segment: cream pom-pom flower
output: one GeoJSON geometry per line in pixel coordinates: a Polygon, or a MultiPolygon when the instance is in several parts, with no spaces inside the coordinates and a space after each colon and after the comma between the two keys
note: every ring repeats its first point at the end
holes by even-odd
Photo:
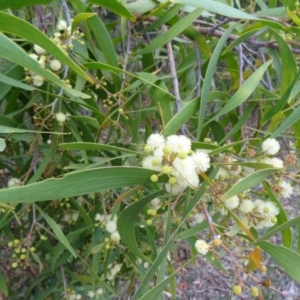
{"type": "Polygon", "coordinates": [[[42,86],[44,82],[44,78],[39,75],[33,75],[32,78],[33,85],[38,87],[42,86]]]}
{"type": "Polygon", "coordinates": [[[54,71],[59,71],[61,69],[62,65],[60,61],[56,59],[53,59],[50,63],[50,68],[54,71]]]}
{"type": "Polygon", "coordinates": [[[172,152],[176,153],[180,152],[184,152],[188,153],[191,149],[191,140],[185,136],[181,135],[177,136],[178,135],[172,135],[168,137],[166,141],[166,145],[170,147],[172,152]]]}
{"type": "Polygon", "coordinates": [[[240,202],[239,198],[238,196],[234,196],[230,198],[224,201],[224,202],[228,209],[232,210],[238,207],[240,202]]]}
{"type": "Polygon", "coordinates": [[[192,156],[192,159],[194,163],[195,168],[197,173],[201,172],[205,172],[209,169],[210,165],[210,158],[207,153],[203,152],[199,150],[196,150],[192,156]]]}
{"type": "Polygon", "coordinates": [[[269,155],[274,155],[278,152],[280,148],[280,144],[279,143],[276,139],[271,138],[267,138],[262,144],[262,150],[268,154],[269,155]]]}
{"type": "Polygon", "coordinates": [[[60,20],[58,24],[57,25],[57,29],[60,30],[67,30],[68,29],[68,25],[66,21],[64,20],[60,20]]]}
{"type": "Polygon", "coordinates": [[[281,181],[279,184],[279,185],[281,189],[280,194],[281,192],[281,195],[285,198],[289,198],[293,193],[293,188],[289,183],[285,181],[281,181]]]}
{"type": "Polygon", "coordinates": [[[204,240],[200,239],[196,241],[195,246],[196,249],[198,253],[200,253],[202,255],[206,255],[208,253],[209,247],[209,246],[204,240]]]}
{"type": "Polygon", "coordinates": [[[58,122],[60,123],[64,123],[66,121],[67,117],[64,113],[60,112],[59,112],[55,114],[55,116],[58,122]]]}
{"type": "Polygon", "coordinates": [[[244,199],[240,204],[238,209],[239,209],[241,213],[247,214],[253,211],[254,207],[254,202],[249,199],[244,199]]]}
{"type": "Polygon", "coordinates": [[[149,136],[147,140],[147,145],[150,146],[152,151],[153,151],[160,147],[163,147],[165,143],[165,140],[163,136],[158,133],[154,133],[149,136]]]}
{"type": "Polygon", "coordinates": [[[117,231],[117,226],[116,221],[112,220],[111,220],[109,221],[108,221],[105,227],[106,231],[110,233],[112,233],[116,231],[117,231]]]}

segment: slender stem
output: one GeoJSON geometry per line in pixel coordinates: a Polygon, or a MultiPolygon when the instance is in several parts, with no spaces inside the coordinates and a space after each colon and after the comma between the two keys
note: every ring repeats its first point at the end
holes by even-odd
{"type": "MultiPolygon", "coordinates": [[[[168,42],[167,44],[167,48],[169,64],[171,75],[173,82],[173,87],[174,95],[176,99],[176,112],[178,113],[181,109],[181,99],[179,89],[179,85],[176,70],[176,66],[171,42],[168,42]]],[[[184,126],[181,126],[181,130],[180,128],[182,134],[185,135],[186,131],[184,126]]],[[[164,24],[161,29],[165,32],[167,31],[167,28],[164,24]]]]}
{"type": "Polygon", "coordinates": [[[199,49],[198,43],[195,40],[194,42],[195,51],[196,55],[197,69],[197,81],[196,86],[197,84],[197,90],[196,95],[198,98],[201,94],[201,82],[202,78],[201,67],[201,59],[199,49]]]}
{"type": "Polygon", "coordinates": [[[64,294],[66,299],[68,299],[67,284],[67,283],[64,271],[62,266],[59,268],[61,269],[62,279],[64,290],[64,294]]]}

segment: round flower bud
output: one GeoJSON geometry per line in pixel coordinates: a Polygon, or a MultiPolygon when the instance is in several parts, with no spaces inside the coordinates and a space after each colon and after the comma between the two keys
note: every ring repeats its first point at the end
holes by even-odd
{"type": "Polygon", "coordinates": [[[155,183],[156,182],[158,181],[158,176],[156,174],[152,174],[154,175],[151,175],[150,180],[151,178],[151,181],[155,183]]]}
{"type": "Polygon", "coordinates": [[[50,63],[50,67],[53,71],[57,71],[60,70],[62,65],[60,61],[56,59],[53,59],[50,63]]]}
{"type": "Polygon", "coordinates": [[[187,157],[187,153],[183,151],[181,151],[178,153],[178,157],[181,159],[185,159],[187,157]]]}
{"type": "Polygon", "coordinates": [[[13,262],[15,263],[12,263],[11,267],[12,265],[12,268],[17,268],[18,266],[17,262],[13,262]]]}
{"type": "Polygon", "coordinates": [[[123,114],[124,112],[125,111],[121,108],[118,109],[119,114],[123,114]]]}
{"type": "Polygon", "coordinates": [[[207,138],[204,139],[204,142],[207,143],[211,143],[211,139],[207,137],[207,138]]]}
{"type": "Polygon", "coordinates": [[[47,240],[47,237],[43,235],[41,235],[40,239],[41,237],[41,240],[47,240]]]}
{"type": "Polygon", "coordinates": [[[152,226],[152,221],[153,220],[149,219],[146,221],[146,224],[150,226],[151,224],[152,226]]]}
{"type": "Polygon", "coordinates": [[[237,295],[241,294],[242,290],[241,286],[237,285],[235,285],[232,290],[235,295],[237,295]]]}
{"type": "Polygon", "coordinates": [[[266,273],[267,269],[268,268],[264,265],[261,265],[259,268],[261,273],[264,273],[262,274],[266,273]]]}
{"type": "Polygon", "coordinates": [[[16,239],[12,242],[16,245],[20,243],[21,242],[17,239],[16,239]]]}
{"type": "Polygon", "coordinates": [[[148,215],[155,216],[156,214],[156,210],[152,209],[148,209],[147,212],[148,215]]]}
{"type": "Polygon", "coordinates": [[[31,247],[30,250],[31,252],[35,252],[36,248],[35,247],[31,247]]]}
{"type": "Polygon", "coordinates": [[[147,144],[144,148],[144,150],[146,153],[150,153],[152,150],[150,146],[148,145],[147,144]]]}
{"type": "Polygon", "coordinates": [[[153,158],[151,162],[152,164],[152,166],[159,166],[160,165],[160,161],[156,158],[153,158]]]}
{"type": "Polygon", "coordinates": [[[8,245],[8,247],[13,247],[13,242],[9,242],[8,245]]]}
{"type": "Polygon", "coordinates": [[[170,177],[168,181],[169,183],[169,184],[173,185],[177,183],[177,181],[176,177],[170,177]]]}
{"type": "Polygon", "coordinates": [[[171,170],[169,166],[163,166],[162,169],[162,173],[165,174],[170,174],[171,170]]]}
{"type": "Polygon", "coordinates": [[[215,247],[216,245],[216,247],[221,245],[222,241],[220,239],[216,239],[213,241],[214,245],[215,247]]]}
{"type": "Polygon", "coordinates": [[[277,219],[274,215],[271,219],[271,221],[274,225],[275,224],[277,223],[277,219]]]}
{"type": "Polygon", "coordinates": [[[163,153],[167,155],[171,154],[172,152],[172,150],[170,146],[164,146],[163,149],[163,153]]]}
{"type": "Polygon", "coordinates": [[[252,287],[250,293],[251,291],[251,295],[254,297],[258,297],[259,295],[259,291],[257,287],[252,287]]]}
{"type": "Polygon", "coordinates": [[[25,256],[27,255],[23,254],[19,257],[23,260],[27,257],[25,256]]]}

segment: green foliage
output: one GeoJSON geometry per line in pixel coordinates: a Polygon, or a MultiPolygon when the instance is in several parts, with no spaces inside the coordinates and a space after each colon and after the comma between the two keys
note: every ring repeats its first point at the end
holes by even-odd
{"type": "MultiPolygon", "coordinates": [[[[257,269],[263,270],[265,258],[272,257],[279,268],[299,284],[299,217],[289,215],[291,197],[295,196],[299,178],[299,96],[300,86],[298,64],[300,50],[299,45],[300,4],[295,1],[251,1],[248,7],[244,1],[148,0],[123,1],[87,0],[57,0],[7,1],[0,2],[0,232],[1,236],[0,299],[113,299],[118,296],[134,299],[160,299],[166,292],[176,299],[177,277],[188,264],[193,265],[201,255],[215,268],[232,275],[230,285],[243,287],[243,296],[248,297],[252,286],[263,281],[257,269]],[[191,250],[184,262],[177,259],[182,244],[191,250]],[[233,267],[229,268],[223,256],[229,257],[233,267]]],[[[272,292],[265,283],[259,295],[272,292]]]]}

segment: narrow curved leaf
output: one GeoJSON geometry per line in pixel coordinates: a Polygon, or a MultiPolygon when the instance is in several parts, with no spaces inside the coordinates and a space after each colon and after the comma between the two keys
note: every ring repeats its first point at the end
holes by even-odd
{"type": "Polygon", "coordinates": [[[227,113],[240,105],[245,101],[248,99],[248,98],[253,92],[257,87],[265,72],[272,62],[273,61],[269,61],[264,64],[257,69],[241,86],[233,96],[218,113],[213,116],[208,122],[203,125],[205,125],[209,123],[219,117],[227,113]]]}
{"type": "Polygon", "coordinates": [[[163,129],[161,133],[165,136],[168,136],[174,134],[179,130],[182,125],[186,123],[197,110],[199,105],[199,98],[196,98],[183,106],[181,110],[176,114],[174,116],[166,125],[163,129]]]}
{"type": "Polygon", "coordinates": [[[22,89],[31,91],[36,89],[35,87],[25,84],[19,81],[9,77],[5,75],[0,73],[0,82],[2,82],[6,84],[7,85],[14,86],[22,89]]]}
{"type": "Polygon", "coordinates": [[[91,83],[94,83],[94,80],[83,70],[66,55],[59,47],[44,34],[32,25],[25,21],[21,19],[3,12],[0,12],[0,31],[12,34],[20,37],[34,44],[38,45],[54,56],[64,64],[70,67],[76,73],[84,78],[91,83]]]}
{"type": "Polygon", "coordinates": [[[54,233],[56,238],[69,250],[74,257],[77,257],[77,255],[75,251],[70,244],[66,237],[57,223],[48,215],[40,208],[36,205],[36,207],[40,212],[46,221],[52,229],[54,233]]]}
{"type": "Polygon", "coordinates": [[[143,54],[151,52],[161,47],[178,35],[183,32],[184,28],[185,29],[192,24],[194,20],[198,18],[202,11],[202,9],[195,9],[195,10],[184,17],[162,34],[158,35],[150,44],[141,50],[137,52],[139,54],[143,54]]]}
{"type": "Polygon", "coordinates": [[[262,241],[261,242],[257,242],[256,245],[260,246],[262,250],[271,255],[274,260],[280,265],[291,278],[299,283],[300,283],[300,255],[297,253],[289,249],[282,246],[271,244],[270,242],[262,241]]]}
{"type": "Polygon", "coordinates": [[[112,146],[104,144],[93,143],[79,142],[76,142],[72,143],[65,143],[59,144],[59,147],[63,149],[70,150],[100,150],[115,151],[129,153],[136,154],[140,154],[140,153],[129,149],[120,147],[112,146]]]}
{"type": "Polygon", "coordinates": [[[299,216],[295,218],[282,224],[279,226],[274,228],[269,231],[264,235],[258,239],[259,241],[264,240],[266,240],[270,238],[276,234],[277,232],[282,231],[293,226],[297,226],[300,225],[300,216],[299,216]]]}
{"type": "Polygon", "coordinates": [[[0,5],[0,9],[6,9],[8,8],[15,9],[23,7],[39,5],[43,5],[48,4],[54,0],[1,0],[0,5]]]}
{"type": "Polygon", "coordinates": [[[96,13],[81,13],[77,15],[74,19],[72,23],[71,30],[72,33],[76,28],[80,22],[85,21],[87,19],[92,17],[96,15],[96,13]]]}
{"type": "Polygon", "coordinates": [[[253,187],[262,182],[265,177],[272,173],[274,173],[279,170],[271,167],[270,169],[266,169],[260,170],[239,181],[228,190],[221,198],[224,202],[225,201],[230,198],[241,193],[246,190],[253,187]]]}
{"type": "Polygon", "coordinates": [[[135,185],[143,185],[147,183],[151,183],[150,178],[155,171],[141,168],[129,167],[109,167],[103,168],[80,171],[69,173],[61,178],[52,178],[39,182],[20,187],[1,189],[0,192],[0,203],[27,203],[78,196],[113,189],[135,185]]]}
{"type": "Polygon", "coordinates": [[[134,15],[124,6],[117,0],[108,0],[110,1],[104,0],[88,0],[88,2],[104,7],[108,9],[118,15],[126,18],[132,21],[133,21],[136,19],[134,15]]]}
{"type": "Polygon", "coordinates": [[[151,260],[142,253],[137,244],[135,233],[135,225],[138,221],[138,217],[144,206],[145,206],[153,199],[165,193],[165,190],[160,190],[141,199],[122,211],[118,218],[117,224],[119,233],[123,242],[134,255],[140,258],[145,261],[151,262],[151,260]]]}
{"type": "MultiPolygon", "coordinates": [[[[49,70],[45,70],[40,66],[38,62],[33,59],[21,48],[10,39],[4,35],[5,34],[0,33],[0,56],[10,61],[12,61],[19,65],[29,69],[43,77],[51,81],[62,88],[68,93],[76,97],[90,98],[90,96],[81,92],[75,90],[68,87],[64,81],[59,79],[60,78],[49,70]]],[[[0,31],[1,27],[2,16],[0,11],[0,31]]]]}
{"type": "Polygon", "coordinates": [[[201,1],[197,0],[172,0],[172,2],[177,3],[199,7],[203,9],[207,10],[213,13],[215,13],[232,18],[245,19],[254,20],[258,20],[260,19],[256,17],[234,8],[223,3],[210,0],[201,1]]]}
{"type": "Polygon", "coordinates": [[[3,295],[8,296],[8,289],[3,276],[0,272],[0,290],[5,294],[3,295]]]}
{"type": "Polygon", "coordinates": [[[228,28],[219,41],[210,59],[207,70],[206,72],[204,81],[201,94],[201,99],[199,109],[198,125],[197,132],[197,140],[199,140],[202,132],[206,109],[207,111],[207,104],[209,97],[209,93],[211,88],[212,80],[214,75],[218,60],[224,45],[235,26],[236,25],[232,25],[232,26],[228,28]]]}

